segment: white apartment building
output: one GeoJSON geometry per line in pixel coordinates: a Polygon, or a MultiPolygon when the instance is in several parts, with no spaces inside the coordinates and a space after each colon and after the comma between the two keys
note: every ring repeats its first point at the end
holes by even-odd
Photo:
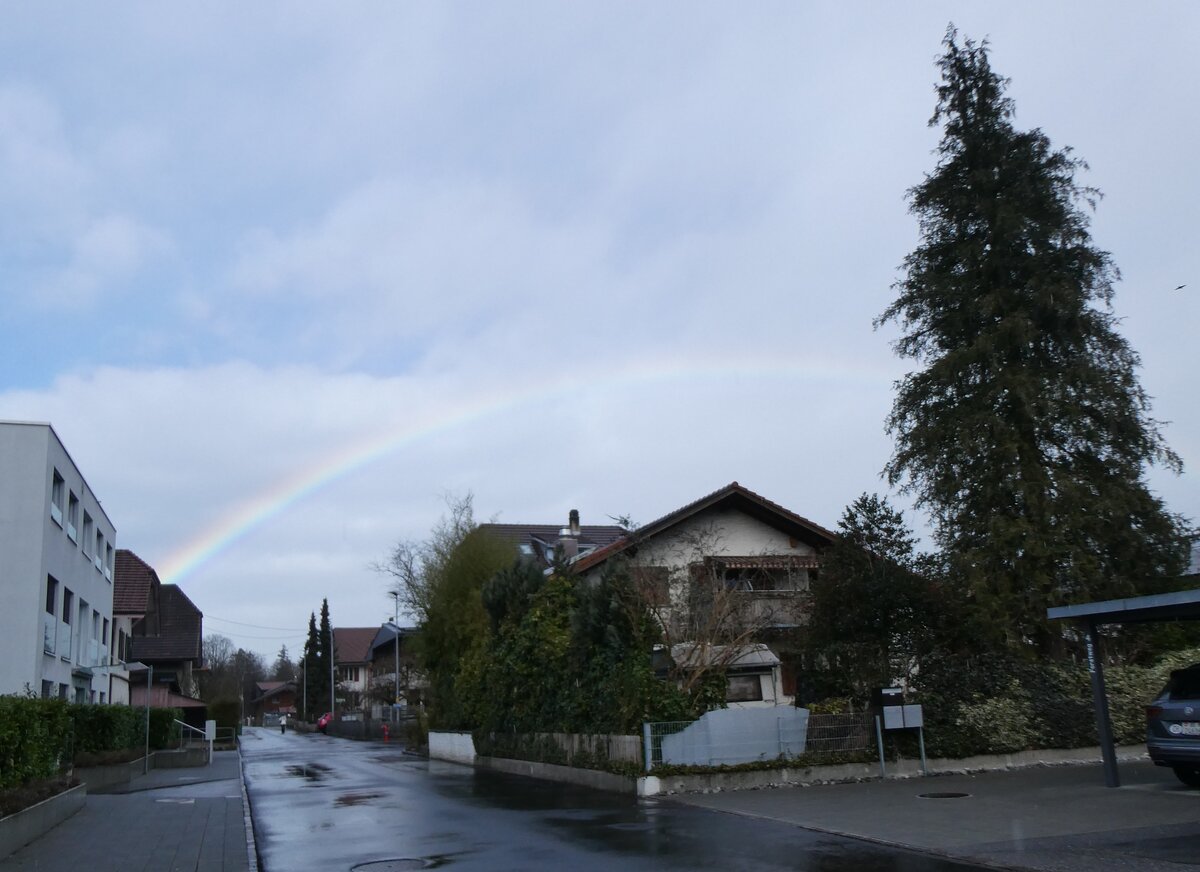
{"type": "Polygon", "coordinates": [[[114,629],[112,618],[115,528],[50,424],[0,421],[0,693],[33,693],[85,703],[112,703],[114,695],[128,696],[121,671],[115,671],[110,654],[114,629]],[[114,684],[120,682],[124,694],[114,694],[114,684]]]}

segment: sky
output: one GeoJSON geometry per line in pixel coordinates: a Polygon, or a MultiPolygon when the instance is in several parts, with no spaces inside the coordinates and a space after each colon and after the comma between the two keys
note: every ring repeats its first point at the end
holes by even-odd
{"type": "Polygon", "coordinates": [[[861,492],[888,494],[923,534],[927,520],[879,476],[892,451],[884,426],[895,382],[912,366],[892,354],[895,326],[872,329],[919,234],[904,193],[933,169],[935,60],[950,21],[967,37],[991,40],[993,68],[1010,78],[1018,128],[1038,127],[1090,165],[1080,180],[1103,190],[1091,230],[1122,271],[1114,303],[1123,334],[1142,357],[1141,382],[1185,473],[1151,470],[1149,481],[1171,510],[1200,519],[1200,441],[1197,250],[1200,122],[1200,6],[1186,3],[1041,3],[564,3],[3,4],[0,58],[0,419],[51,422],[129,548],[182,588],[205,614],[205,628],[271,660],[282,644],[298,656],[310,616],[327,596],[334,626],[376,626],[393,614],[386,578],[371,569],[398,541],[424,539],[452,496],[472,494],[478,521],[563,523],[574,507],[587,525],[623,515],[643,524],[734,480],[828,528],[861,492]]]}

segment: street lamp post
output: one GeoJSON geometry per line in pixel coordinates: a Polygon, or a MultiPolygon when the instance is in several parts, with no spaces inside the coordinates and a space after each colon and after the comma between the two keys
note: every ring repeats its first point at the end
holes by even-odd
{"type": "Polygon", "coordinates": [[[399,591],[395,590],[391,592],[394,601],[394,607],[393,630],[395,634],[394,639],[394,704],[400,704],[399,665],[399,638],[398,607],[399,591]]]}
{"type": "Polygon", "coordinates": [[[330,709],[331,713],[336,713],[336,701],[335,694],[336,690],[334,654],[335,647],[334,630],[332,623],[330,623],[329,644],[330,685],[331,703],[330,709]]]}

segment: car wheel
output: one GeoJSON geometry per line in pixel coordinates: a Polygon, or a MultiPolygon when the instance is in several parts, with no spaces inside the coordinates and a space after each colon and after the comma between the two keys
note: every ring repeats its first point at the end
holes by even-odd
{"type": "Polygon", "coordinates": [[[1190,787],[1196,788],[1200,788],[1200,767],[1186,766],[1174,766],[1173,770],[1177,778],[1184,784],[1190,787]]]}

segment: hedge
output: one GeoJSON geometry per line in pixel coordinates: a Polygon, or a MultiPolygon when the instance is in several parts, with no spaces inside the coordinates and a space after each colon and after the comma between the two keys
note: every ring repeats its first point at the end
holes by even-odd
{"type": "Polygon", "coordinates": [[[72,753],[72,728],[67,702],[55,699],[40,699],[15,696],[0,696],[0,789],[18,787],[30,781],[53,778],[70,764],[72,753]]]}
{"type": "MultiPolygon", "coordinates": [[[[936,673],[918,676],[915,700],[924,704],[926,745],[930,755],[954,758],[1046,748],[1073,748],[1097,745],[1097,740],[1089,672],[1084,664],[970,660],[962,657],[936,673]]],[[[1145,740],[1145,707],[1163,687],[1171,670],[1200,662],[1200,649],[1194,648],[1169,653],[1150,666],[1130,665],[1107,667],[1105,676],[1114,740],[1119,744],[1138,744],[1145,740]]]]}
{"type": "MultiPolygon", "coordinates": [[[[75,753],[94,753],[143,747],[145,740],[145,709],[120,705],[73,704],[59,699],[44,699],[18,695],[0,696],[0,789],[14,788],[35,780],[53,778],[69,767],[75,753]]],[[[155,750],[166,748],[178,740],[180,731],[175,721],[183,713],[177,709],[151,708],[150,713],[150,748],[155,750]]]]}

